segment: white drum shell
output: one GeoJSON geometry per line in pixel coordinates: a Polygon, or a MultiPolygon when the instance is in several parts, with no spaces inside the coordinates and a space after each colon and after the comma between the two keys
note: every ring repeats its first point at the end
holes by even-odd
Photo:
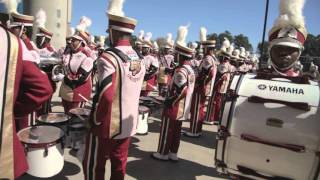
{"type": "Polygon", "coordinates": [[[144,134],[148,133],[148,122],[149,112],[139,112],[137,127],[137,129],[136,133],[139,134],[144,134]]]}
{"type": "MultiPolygon", "coordinates": [[[[261,174],[269,176],[279,176],[296,179],[312,179],[315,175],[316,169],[319,164],[319,158],[315,154],[319,151],[320,139],[320,123],[319,119],[320,115],[320,111],[318,107],[319,97],[319,89],[317,86],[305,88],[305,94],[312,96],[292,99],[301,102],[309,101],[311,107],[310,111],[299,110],[282,104],[274,103],[252,103],[248,101],[248,97],[253,94],[265,98],[275,98],[277,94],[259,94],[259,92],[251,92],[247,89],[240,88],[236,89],[236,85],[240,76],[236,76],[233,81],[230,88],[235,90],[239,96],[233,104],[230,101],[225,104],[222,119],[221,126],[228,127],[228,131],[231,136],[223,140],[218,140],[216,155],[216,160],[224,162],[228,167],[220,171],[225,173],[240,174],[244,176],[250,177],[236,170],[238,165],[252,169],[261,174]],[[240,139],[243,134],[251,135],[270,142],[296,145],[305,147],[305,152],[296,152],[283,148],[263,144],[255,142],[250,142],[240,139]],[[277,125],[273,125],[269,123],[270,118],[279,119],[282,123],[277,125]],[[308,88],[312,89],[312,93],[306,92],[308,88]],[[229,116],[233,118],[228,119],[229,116]]],[[[247,75],[241,82],[246,82],[253,75],[247,75]]],[[[295,86],[292,82],[289,86],[295,86]]],[[[254,83],[250,82],[251,86],[254,83]]]]}
{"type": "Polygon", "coordinates": [[[45,148],[28,148],[27,156],[26,156],[29,167],[29,170],[26,172],[29,174],[36,177],[45,178],[51,177],[58,174],[63,168],[64,164],[64,156],[63,158],[64,151],[63,151],[61,143],[56,144],[56,145],[49,147],[47,152],[47,156],[45,156],[45,148]]]}

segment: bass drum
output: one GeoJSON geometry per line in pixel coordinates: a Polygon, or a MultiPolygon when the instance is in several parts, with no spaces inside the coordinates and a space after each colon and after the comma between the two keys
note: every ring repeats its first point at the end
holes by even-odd
{"type": "Polygon", "coordinates": [[[23,129],[19,131],[18,136],[25,148],[27,161],[29,168],[27,172],[29,174],[36,177],[45,178],[51,177],[58,174],[63,168],[64,164],[64,153],[63,149],[64,149],[63,139],[65,135],[63,130],[59,128],[52,126],[34,126],[23,129]]]}
{"type": "Polygon", "coordinates": [[[219,172],[239,176],[255,179],[316,179],[319,172],[319,156],[318,156],[320,141],[320,123],[319,119],[320,115],[319,104],[320,96],[318,84],[314,82],[298,83],[299,77],[287,79],[284,77],[275,77],[264,79],[252,74],[245,75],[235,75],[227,92],[226,101],[223,108],[223,113],[221,123],[218,128],[217,139],[217,146],[215,156],[215,164],[219,172]]]}

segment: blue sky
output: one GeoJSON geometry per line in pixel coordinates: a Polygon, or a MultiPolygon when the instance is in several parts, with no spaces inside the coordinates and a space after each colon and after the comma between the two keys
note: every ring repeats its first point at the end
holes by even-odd
{"type": "MultiPolygon", "coordinates": [[[[234,35],[242,33],[248,36],[254,48],[261,41],[262,35],[265,6],[265,0],[177,0],[126,0],[124,6],[124,10],[127,16],[135,18],[139,21],[136,30],[136,34],[142,29],[148,32],[153,32],[153,38],[162,36],[163,38],[169,32],[173,33],[174,37],[179,26],[191,23],[187,39],[191,41],[199,40],[199,30],[201,26],[205,26],[208,30],[208,34],[214,32],[219,33],[228,30],[234,35]]],[[[105,12],[108,5],[108,0],[73,0],[73,7],[72,26],[76,26],[81,16],[85,15],[92,19],[93,23],[89,29],[92,34],[97,35],[106,35],[105,31],[108,23],[105,12]]],[[[320,0],[306,0],[304,12],[306,19],[306,25],[309,32],[313,34],[320,34],[320,0]]],[[[271,27],[278,14],[278,8],[279,0],[270,0],[269,12],[267,30],[268,31],[271,27]]]]}
{"type": "MultiPolygon", "coordinates": [[[[204,26],[211,32],[215,32],[219,33],[228,30],[233,34],[238,34],[242,33],[248,36],[255,49],[257,43],[261,41],[262,35],[265,4],[265,0],[175,0],[125,0],[124,10],[127,16],[136,18],[139,21],[135,32],[137,33],[142,29],[153,34],[153,38],[164,36],[169,32],[176,34],[177,29],[180,25],[184,25],[191,23],[189,30],[188,37],[188,41],[196,41],[199,37],[199,27],[204,26]]],[[[105,13],[107,7],[108,1],[104,0],[93,1],[83,0],[73,0],[73,6],[72,27],[77,24],[80,16],[85,15],[91,18],[93,22],[92,26],[88,29],[95,35],[104,35],[107,24],[107,19],[105,13]]],[[[306,18],[306,24],[309,32],[315,34],[320,34],[320,0],[307,0],[305,7],[304,14],[306,18]]],[[[273,22],[278,15],[278,0],[270,0],[268,23],[267,30],[271,27],[273,22]]]]}

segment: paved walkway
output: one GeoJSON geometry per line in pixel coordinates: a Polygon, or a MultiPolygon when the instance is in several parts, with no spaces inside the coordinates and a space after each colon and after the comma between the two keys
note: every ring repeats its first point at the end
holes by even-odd
{"type": "MultiPolygon", "coordinates": [[[[155,111],[149,119],[149,131],[148,135],[142,136],[133,136],[129,151],[126,180],[205,180],[215,180],[226,179],[228,178],[219,176],[214,167],[215,136],[217,128],[213,126],[204,125],[203,137],[197,138],[190,138],[182,136],[178,155],[180,159],[178,163],[158,161],[150,157],[152,152],[156,151],[159,136],[160,124],[160,118],[161,109],[155,111]]],[[[64,152],[65,162],[63,170],[57,175],[47,179],[58,180],[83,180],[83,174],[81,164],[75,157],[75,152],[67,148],[64,152]]],[[[55,106],[53,110],[56,112],[62,112],[63,110],[60,104],[60,99],[56,93],[53,99],[53,103],[55,106]]],[[[18,180],[36,180],[40,179],[26,174],[18,180]]],[[[110,175],[110,165],[109,161],[106,165],[106,179],[109,179],[110,175]]],[[[183,129],[188,131],[189,122],[183,122],[183,129]]]]}

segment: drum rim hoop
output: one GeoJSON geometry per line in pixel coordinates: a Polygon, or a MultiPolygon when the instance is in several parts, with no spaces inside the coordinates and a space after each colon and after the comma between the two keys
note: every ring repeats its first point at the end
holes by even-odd
{"type": "MultiPolygon", "coordinates": [[[[60,128],[55,126],[49,125],[34,125],[37,126],[46,126],[59,128],[63,133],[63,136],[62,136],[56,140],[52,141],[53,142],[41,143],[35,143],[25,142],[19,139],[19,140],[21,143],[29,148],[48,148],[60,143],[62,143],[64,138],[65,138],[66,135],[64,131],[60,128]]],[[[19,137],[19,133],[23,132],[21,131],[20,130],[17,134],[18,138],[19,137]]],[[[28,126],[27,128],[29,128],[28,126]]]]}
{"type": "Polygon", "coordinates": [[[51,124],[52,124],[67,123],[71,118],[71,116],[67,114],[58,112],[53,112],[46,114],[40,116],[35,120],[42,123],[51,124]],[[67,118],[67,120],[59,122],[60,123],[53,123],[55,122],[50,123],[52,122],[43,121],[39,118],[46,115],[48,115],[49,114],[64,114],[67,118]]]}

